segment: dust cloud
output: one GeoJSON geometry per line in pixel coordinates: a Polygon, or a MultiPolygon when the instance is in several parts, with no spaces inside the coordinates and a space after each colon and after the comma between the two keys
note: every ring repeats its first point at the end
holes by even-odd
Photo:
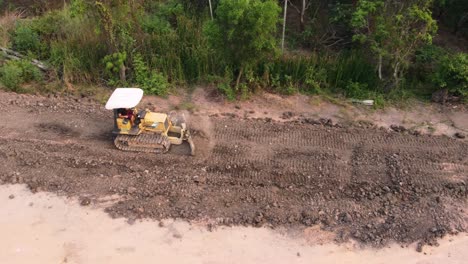
{"type": "Polygon", "coordinates": [[[191,132],[195,146],[195,153],[196,157],[202,159],[206,159],[210,154],[212,150],[215,145],[214,129],[211,121],[209,117],[205,115],[192,114],[188,113],[184,113],[187,123],[187,125],[191,132]]]}

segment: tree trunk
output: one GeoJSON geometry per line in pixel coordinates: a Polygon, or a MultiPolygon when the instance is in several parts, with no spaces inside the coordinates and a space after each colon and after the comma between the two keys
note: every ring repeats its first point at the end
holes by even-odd
{"type": "Polygon", "coordinates": [[[288,0],[285,0],[284,11],[283,27],[282,32],[282,36],[281,49],[283,53],[284,51],[285,34],[286,25],[287,11],[287,6],[288,0]]]}
{"type": "Polygon", "coordinates": [[[120,78],[120,82],[121,80],[124,84],[126,81],[126,69],[125,65],[122,64],[121,68],[120,66],[120,73],[119,71],[120,78]]]}
{"type": "Polygon", "coordinates": [[[243,72],[243,67],[241,67],[236,81],[236,82],[235,88],[236,92],[239,85],[243,72]]]}
{"type": "Polygon", "coordinates": [[[378,70],[378,76],[381,81],[383,79],[382,74],[382,56],[380,53],[379,57],[378,70]]]}
{"type": "Polygon", "coordinates": [[[300,16],[300,30],[302,33],[305,29],[305,26],[304,19],[306,8],[306,0],[302,0],[302,6],[300,16]]]}
{"type": "Polygon", "coordinates": [[[394,79],[395,87],[398,87],[399,83],[399,68],[400,62],[396,62],[395,66],[394,67],[394,71],[393,75],[394,79]]]}
{"type": "Polygon", "coordinates": [[[213,16],[212,5],[211,0],[208,0],[209,4],[209,6],[211,18],[213,21],[213,16]]]}
{"type": "Polygon", "coordinates": [[[49,70],[49,67],[44,63],[38,60],[34,59],[29,59],[25,56],[17,52],[6,48],[0,47],[0,51],[4,54],[0,54],[0,58],[3,55],[6,59],[15,60],[25,59],[30,61],[32,65],[33,65],[39,68],[40,70],[47,71],[49,70]]]}

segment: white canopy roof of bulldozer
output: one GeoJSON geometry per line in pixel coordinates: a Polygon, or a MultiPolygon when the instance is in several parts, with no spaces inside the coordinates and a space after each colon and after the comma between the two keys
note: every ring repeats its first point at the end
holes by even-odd
{"type": "Polygon", "coordinates": [[[132,108],[136,106],[141,100],[143,96],[143,90],[139,88],[116,88],[108,100],[105,107],[106,109],[110,110],[122,108],[132,108]]]}

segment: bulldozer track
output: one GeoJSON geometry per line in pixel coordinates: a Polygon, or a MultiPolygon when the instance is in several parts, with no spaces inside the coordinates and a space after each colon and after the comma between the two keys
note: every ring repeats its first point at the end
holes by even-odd
{"type": "Polygon", "coordinates": [[[166,136],[158,134],[141,134],[137,136],[127,135],[117,135],[115,139],[114,138],[114,143],[117,148],[121,150],[128,151],[140,152],[157,153],[164,153],[168,151],[170,147],[170,141],[166,136]]]}

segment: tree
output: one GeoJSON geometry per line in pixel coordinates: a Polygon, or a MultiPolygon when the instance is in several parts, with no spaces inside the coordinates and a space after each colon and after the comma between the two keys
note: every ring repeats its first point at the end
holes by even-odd
{"type": "Polygon", "coordinates": [[[276,53],[277,47],[277,43],[275,35],[279,21],[279,14],[281,10],[276,1],[272,0],[220,0],[214,20],[209,22],[206,27],[205,31],[211,43],[215,50],[220,51],[230,66],[238,72],[236,84],[236,89],[243,74],[244,69],[257,63],[261,60],[270,57],[276,53]]]}
{"type": "Polygon", "coordinates": [[[378,74],[380,79],[384,80],[383,71],[383,67],[387,67],[389,74],[392,74],[393,84],[397,87],[404,71],[407,67],[417,48],[426,43],[430,43],[437,30],[437,26],[436,22],[431,15],[432,0],[394,0],[390,1],[378,0],[358,0],[357,6],[351,20],[351,26],[356,30],[352,40],[362,43],[367,43],[370,47],[371,51],[378,57],[378,74]]]}
{"type": "Polygon", "coordinates": [[[115,0],[72,0],[70,9],[73,16],[81,16],[85,15],[90,17],[96,21],[97,27],[106,40],[110,55],[106,56],[103,60],[106,65],[107,72],[112,73],[118,73],[121,82],[126,83],[126,72],[127,68],[125,64],[127,59],[127,54],[131,54],[135,46],[135,40],[132,35],[137,26],[134,17],[131,15],[142,6],[133,1],[115,0]]]}
{"type": "Polygon", "coordinates": [[[282,30],[281,47],[281,51],[284,52],[285,35],[286,27],[287,14],[288,0],[284,0],[283,21],[282,30]]]}
{"type": "Polygon", "coordinates": [[[300,28],[301,32],[303,32],[305,27],[305,15],[307,10],[307,8],[308,10],[312,3],[312,1],[308,0],[301,0],[301,6],[299,7],[291,3],[291,6],[298,12],[300,20],[300,28]]]}

